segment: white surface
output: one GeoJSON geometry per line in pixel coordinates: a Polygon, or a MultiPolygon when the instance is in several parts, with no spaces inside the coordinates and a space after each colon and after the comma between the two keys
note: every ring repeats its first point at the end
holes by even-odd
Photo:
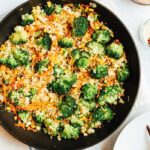
{"type": "Polygon", "coordinates": [[[127,125],[123,130],[119,136],[114,147],[114,150],[149,150],[150,148],[150,137],[146,128],[146,125],[150,125],[150,112],[144,114],[140,116],[139,116],[127,125]]]}
{"type": "MultiPolygon", "coordinates": [[[[136,103],[130,115],[120,128],[111,136],[104,141],[88,149],[89,150],[112,150],[117,137],[123,127],[136,116],[140,114],[149,110],[150,110],[150,91],[149,93],[150,85],[150,64],[150,48],[144,46],[140,40],[139,35],[140,26],[148,19],[150,18],[150,6],[146,6],[140,5],[134,3],[130,0],[97,0],[102,3],[108,7],[116,13],[126,25],[131,33],[135,41],[139,53],[141,64],[141,71],[142,75],[141,80],[141,84],[139,92],[136,103]]],[[[7,150],[26,150],[29,148],[12,137],[8,135],[6,131],[0,127],[0,149],[7,150]],[[18,146],[22,146],[21,148],[18,146]]],[[[14,8],[20,4],[26,1],[27,0],[5,0],[0,6],[0,20],[9,12],[14,8]]]]}

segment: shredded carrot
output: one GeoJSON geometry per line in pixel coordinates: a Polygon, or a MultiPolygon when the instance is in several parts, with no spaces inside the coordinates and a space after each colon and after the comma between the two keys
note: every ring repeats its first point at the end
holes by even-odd
{"type": "Polygon", "coordinates": [[[25,131],[25,124],[23,123],[17,123],[19,124],[15,124],[15,126],[23,128],[25,131]]]}
{"type": "Polygon", "coordinates": [[[37,101],[35,102],[34,102],[26,106],[17,106],[16,108],[20,110],[26,110],[31,111],[35,110],[49,107],[50,108],[54,108],[52,109],[56,108],[53,103],[47,102],[43,102],[37,101]]]}

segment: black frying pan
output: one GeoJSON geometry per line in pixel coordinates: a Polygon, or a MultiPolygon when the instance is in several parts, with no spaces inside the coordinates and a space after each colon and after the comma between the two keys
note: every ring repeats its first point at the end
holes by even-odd
{"type": "MultiPolygon", "coordinates": [[[[100,16],[101,20],[105,22],[114,32],[116,37],[123,43],[129,64],[129,67],[131,75],[124,85],[125,90],[125,94],[124,98],[125,104],[120,104],[114,107],[114,110],[116,114],[114,119],[110,123],[105,123],[101,129],[97,129],[95,133],[86,137],[82,136],[76,140],[65,140],[59,141],[55,138],[51,139],[41,131],[36,133],[30,131],[26,131],[21,128],[14,126],[15,121],[14,121],[12,113],[8,113],[4,108],[4,105],[0,106],[0,122],[3,127],[12,135],[16,138],[24,143],[36,148],[45,149],[59,149],[64,150],[71,149],[69,150],[76,149],[81,149],[86,148],[95,144],[101,141],[107,137],[115,131],[125,119],[128,115],[135,101],[139,86],[140,72],[139,60],[136,48],[132,38],[125,26],[123,24],[113,13],[103,6],[97,3],[96,11],[100,16]],[[128,95],[131,98],[128,101],[128,95]]],[[[0,24],[0,45],[7,39],[9,34],[13,31],[13,27],[20,23],[21,14],[26,13],[31,11],[31,7],[29,2],[26,2],[18,7],[7,16],[0,24]]],[[[59,3],[63,4],[71,2],[88,4],[88,0],[53,0],[54,3],[59,3]]],[[[41,4],[40,1],[36,0],[38,4],[41,4]]]]}

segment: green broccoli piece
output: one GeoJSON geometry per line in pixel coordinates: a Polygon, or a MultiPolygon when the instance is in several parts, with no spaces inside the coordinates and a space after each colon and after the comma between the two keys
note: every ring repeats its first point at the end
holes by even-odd
{"type": "Polygon", "coordinates": [[[64,129],[62,133],[62,137],[65,139],[75,139],[79,137],[79,132],[80,134],[79,128],[71,126],[72,125],[66,124],[65,123],[64,129]]]}
{"type": "Polygon", "coordinates": [[[60,14],[62,10],[62,6],[60,5],[55,5],[55,12],[58,14],[60,14]]]}
{"type": "Polygon", "coordinates": [[[47,69],[49,62],[49,60],[47,59],[43,59],[45,60],[42,60],[36,63],[34,69],[35,67],[35,71],[41,73],[45,70],[46,67],[47,69]]]}
{"type": "Polygon", "coordinates": [[[15,50],[13,54],[14,58],[18,61],[21,66],[23,65],[27,66],[29,63],[29,53],[27,51],[23,50],[15,50]]]}
{"type": "Polygon", "coordinates": [[[71,116],[73,114],[73,110],[70,106],[63,104],[62,104],[59,109],[60,109],[62,114],[63,114],[63,118],[67,118],[71,116]]]}
{"type": "Polygon", "coordinates": [[[31,100],[35,94],[36,96],[37,90],[36,88],[31,88],[27,96],[27,98],[28,96],[31,100]]]}
{"type": "Polygon", "coordinates": [[[130,73],[129,72],[128,66],[125,64],[124,63],[121,67],[121,69],[120,67],[117,71],[117,78],[119,82],[123,82],[124,81],[128,78],[130,73]]]}
{"type": "Polygon", "coordinates": [[[94,85],[90,85],[92,84],[88,83],[84,85],[83,84],[81,91],[81,96],[86,100],[90,100],[95,99],[96,94],[97,96],[98,91],[97,87],[94,85]]]}
{"type": "Polygon", "coordinates": [[[73,31],[72,29],[73,36],[77,37],[81,37],[85,35],[88,29],[89,25],[89,23],[86,17],[82,16],[81,16],[77,18],[76,18],[73,23],[73,31]]]}
{"type": "Polygon", "coordinates": [[[59,130],[60,126],[61,125],[57,122],[53,122],[55,121],[49,118],[48,118],[44,120],[44,125],[45,125],[47,129],[50,134],[51,135],[55,136],[58,135],[59,130]]]}
{"type": "Polygon", "coordinates": [[[112,85],[114,86],[109,86],[102,90],[100,94],[100,97],[98,99],[98,103],[101,105],[105,105],[107,103],[111,104],[115,104],[120,94],[121,96],[123,94],[123,90],[122,87],[121,87],[118,85],[112,85]]]}
{"type": "Polygon", "coordinates": [[[58,78],[64,73],[64,69],[59,67],[56,63],[53,68],[53,75],[57,78],[58,78]]]}
{"type": "Polygon", "coordinates": [[[65,97],[63,101],[64,102],[69,106],[74,109],[78,108],[77,107],[76,102],[74,98],[68,95],[66,96],[65,97]]]}
{"type": "Polygon", "coordinates": [[[83,57],[89,58],[90,56],[91,55],[87,52],[81,51],[81,52],[80,56],[83,57]]]}
{"type": "Polygon", "coordinates": [[[83,121],[79,119],[80,118],[76,116],[72,116],[70,121],[71,123],[74,127],[79,126],[83,126],[84,124],[84,122],[83,121]]]}
{"type": "Polygon", "coordinates": [[[58,93],[60,95],[67,94],[71,88],[74,83],[76,82],[77,78],[78,77],[74,74],[67,74],[65,75],[59,79],[55,80],[54,80],[49,84],[47,86],[48,89],[53,91],[54,92],[58,93]]]}
{"type": "Polygon", "coordinates": [[[75,99],[74,98],[70,96],[66,96],[62,101],[59,107],[60,110],[64,118],[68,118],[69,117],[73,114],[76,109],[77,105],[75,99]]]}
{"type": "Polygon", "coordinates": [[[36,122],[40,124],[44,123],[45,117],[45,113],[42,112],[38,114],[33,114],[33,117],[36,122]]]}
{"type": "Polygon", "coordinates": [[[22,26],[17,26],[17,28],[16,26],[14,30],[15,32],[11,34],[9,38],[12,43],[15,44],[23,44],[27,42],[28,40],[28,34],[27,33],[22,26]]]}
{"type": "Polygon", "coordinates": [[[34,96],[37,92],[36,88],[31,88],[29,92],[31,96],[34,96]]]}
{"type": "Polygon", "coordinates": [[[27,66],[29,63],[29,53],[27,51],[21,50],[16,50],[12,53],[14,54],[10,54],[7,58],[0,59],[0,64],[1,64],[5,65],[11,69],[14,69],[18,67],[23,65],[27,66]]]}
{"type": "Polygon", "coordinates": [[[78,60],[82,57],[89,58],[90,56],[91,55],[87,52],[85,52],[79,49],[74,49],[71,53],[71,55],[76,62],[78,60]]]}
{"type": "Polygon", "coordinates": [[[25,111],[19,111],[18,114],[19,117],[23,123],[27,123],[29,116],[29,112],[25,111]]]}
{"type": "Polygon", "coordinates": [[[71,48],[72,47],[74,42],[72,38],[66,37],[61,38],[58,42],[58,45],[62,48],[71,48]]]}
{"type": "Polygon", "coordinates": [[[10,81],[8,80],[10,79],[3,79],[3,84],[8,85],[10,81]]]}
{"type": "Polygon", "coordinates": [[[79,68],[84,68],[84,69],[88,67],[89,61],[90,60],[86,57],[82,57],[76,61],[76,66],[79,68]]]}
{"type": "Polygon", "coordinates": [[[7,58],[0,58],[0,65],[5,65],[6,63],[7,58]]]}
{"type": "Polygon", "coordinates": [[[106,56],[107,54],[110,58],[111,57],[115,59],[118,59],[122,56],[124,51],[123,46],[120,42],[116,41],[112,42],[108,47],[107,46],[105,50],[106,56]]]}
{"type": "Polygon", "coordinates": [[[49,4],[51,5],[46,5],[44,9],[44,11],[46,14],[46,15],[50,16],[55,10],[55,5],[53,4],[49,4]]]}
{"type": "Polygon", "coordinates": [[[99,108],[96,110],[95,111],[92,115],[92,117],[94,120],[95,121],[102,121],[100,122],[104,121],[108,121],[112,120],[114,116],[113,112],[109,107],[105,106],[106,107],[99,108]]]}
{"type": "Polygon", "coordinates": [[[90,41],[92,42],[87,43],[87,47],[89,48],[91,54],[99,55],[103,55],[104,53],[104,46],[101,44],[94,41],[90,41]]]}
{"type": "Polygon", "coordinates": [[[12,102],[16,105],[20,104],[19,103],[19,98],[20,96],[18,91],[14,90],[13,90],[9,92],[8,95],[8,99],[12,100],[10,101],[12,102]]]}
{"type": "Polygon", "coordinates": [[[12,54],[8,57],[7,57],[3,63],[5,63],[2,65],[5,65],[11,69],[14,69],[18,67],[19,66],[20,66],[19,62],[15,59],[13,55],[12,54]]]}
{"type": "Polygon", "coordinates": [[[48,33],[45,33],[42,38],[41,36],[37,41],[37,44],[41,46],[43,48],[47,50],[50,50],[52,43],[52,42],[51,38],[50,38],[48,33]]]}
{"type": "Polygon", "coordinates": [[[78,68],[87,68],[87,67],[89,63],[89,54],[86,52],[84,52],[78,49],[74,49],[71,53],[72,56],[75,61],[75,63],[78,68]]]}
{"type": "Polygon", "coordinates": [[[34,22],[34,18],[32,14],[27,14],[29,13],[22,15],[22,20],[21,25],[23,25],[23,26],[32,24],[34,22]]]}
{"type": "Polygon", "coordinates": [[[111,36],[109,31],[107,30],[96,30],[92,35],[93,40],[102,44],[106,44],[107,43],[111,40],[111,36]]]}
{"type": "Polygon", "coordinates": [[[71,55],[75,61],[79,59],[81,54],[81,51],[78,49],[74,49],[71,53],[71,55]]]}
{"type": "Polygon", "coordinates": [[[100,79],[108,75],[108,66],[106,65],[99,65],[95,68],[91,69],[90,74],[92,78],[100,79]]]}
{"type": "Polygon", "coordinates": [[[96,104],[94,100],[89,100],[89,101],[82,99],[80,99],[80,104],[79,102],[80,107],[82,107],[86,108],[87,112],[92,111],[96,108],[96,104]]]}

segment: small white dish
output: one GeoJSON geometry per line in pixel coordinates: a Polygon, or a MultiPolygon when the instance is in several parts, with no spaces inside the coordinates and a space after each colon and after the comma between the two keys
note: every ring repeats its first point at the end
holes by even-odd
{"type": "Polygon", "coordinates": [[[150,19],[148,19],[141,27],[140,32],[140,36],[143,43],[144,45],[145,43],[145,45],[150,47],[150,44],[148,44],[148,39],[150,39],[150,19]]]}
{"type": "Polygon", "coordinates": [[[114,146],[113,150],[150,150],[150,143],[149,138],[147,132],[146,125],[150,125],[150,112],[143,114],[139,116],[129,123],[123,130],[120,134],[114,146]]]}

